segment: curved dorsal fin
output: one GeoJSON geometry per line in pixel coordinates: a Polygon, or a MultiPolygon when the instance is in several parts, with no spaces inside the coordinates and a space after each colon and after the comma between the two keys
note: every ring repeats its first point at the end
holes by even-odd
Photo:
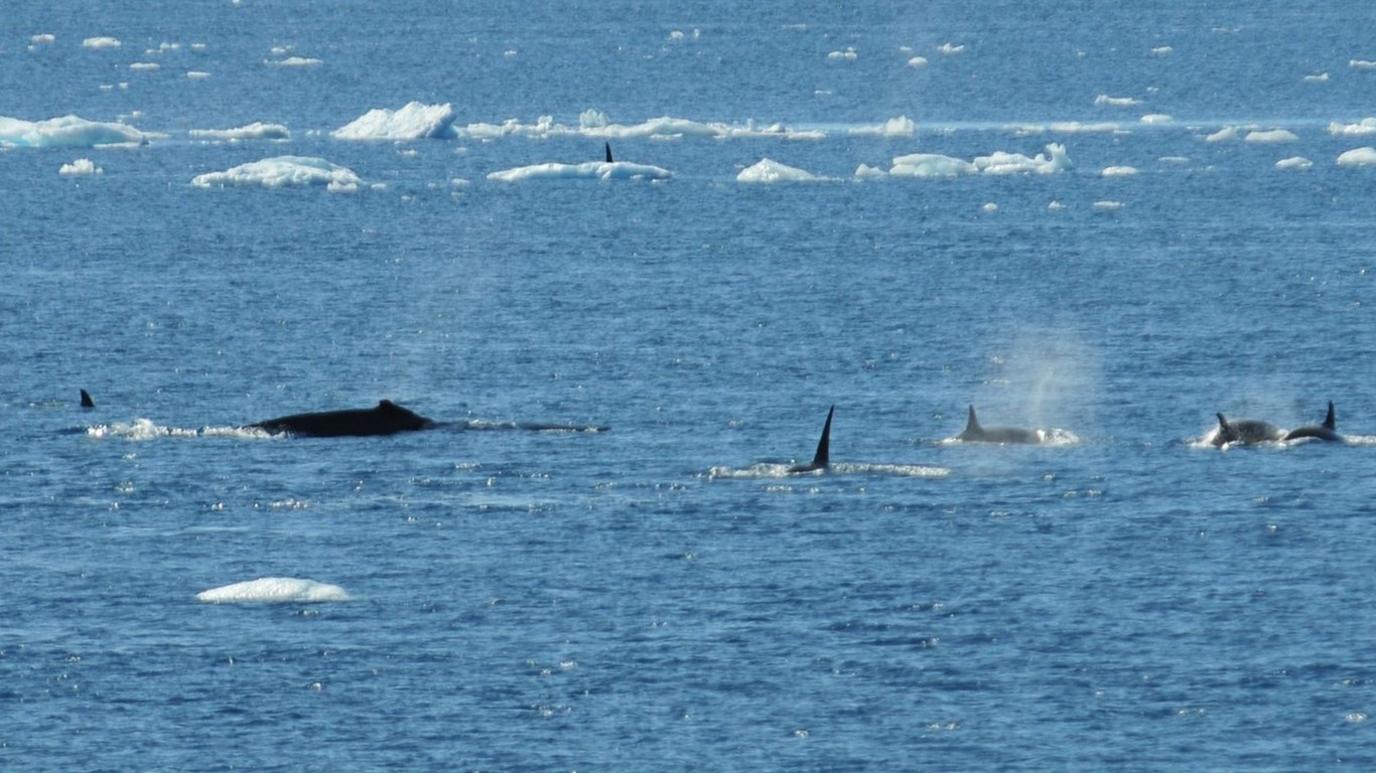
{"type": "Polygon", "coordinates": [[[1327,414],[1322,426],[1327,429],[1331,430],[1335,430],[1336,424],[1335,411],[1333,401],[1328,401],[1328,407],[1327,414]]]}
{"type": "Polygon", "coordinates": [[[976,412],[972,404],[968,407],[968,413],[967,424],[964,433],[977,433],[981,431],[981,428],[976,415],[976,412]]]}
{"type": "Polygon", "coordinates": [[[821,468],[829,465],[829,438],[834,410],[834,405],[832,405],[827,416],[812,464],[815,467],[821,468]]]}
{"type": "Polygon", "coordinates": [[[96,407],[89,393],[84,389],[80,389],[80,407],[89,409],[96,407]]]}
{"type": "Polygon", "coordinates": [[[613,156],[611,151],[609,142],[604,142],[605,156],[605,163],[614,163],[613,156]]]}

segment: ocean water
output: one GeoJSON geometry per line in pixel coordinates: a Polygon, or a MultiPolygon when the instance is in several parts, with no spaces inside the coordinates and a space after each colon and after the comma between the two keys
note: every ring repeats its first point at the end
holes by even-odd
{"type": "Polygon", "coordinates": [[[1366,770],[1376,766],[1376,608],[1367,597],[1376,542],[1376,326],[1372,314],[1376,170],[1348,152],[1376,144],[1376,6],[1212,3],[637,4],[162,2],[66,6],[8,3],[0,30],[0,325],[0,409],[9,436],[0,477],[0,766],[6,770],[1366,770]],[[286,439],[238,428],[283,413],[369,406],[387,397],[448,426],[384,438],[286,439]],[[1330,399],[1347,442],[1213,448],[1216,412],[1293,427],[1319,422],[1330,399]],[[1042,428],[1053,442],[1028,447],[955,442],[971,403],[986,424],[1042,428]],[[334,170],[335,186],[192,181],[283,156],[259,171],[334,170]],[[1019,173],[912,177],[917,152],[947,170],[999,153],[1021,154],[1019,173]],[[787,476],[786,465],[810,460],[828,406],[836,405],[829,472],[787,476]],[[397,110],[420,103],[369,142],[334,134],[374,109],[397,110]],[[749,183],[737,177],[766,157],[817,180],[749,183]],[[289,139],[206,137],[258,122],[280,125],[289,139]],[[610,426],[609,432],[530,432],[517,422],[610,426]]]}

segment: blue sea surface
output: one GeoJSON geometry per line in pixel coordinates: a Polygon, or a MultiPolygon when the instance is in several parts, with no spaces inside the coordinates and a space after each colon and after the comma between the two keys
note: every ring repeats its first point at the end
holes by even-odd
{"type": "Polygon", "coordinates": [[[1216,3],[519,3],[222,1],[52,4],[18,0],[0,23],[0,409],[8,437],[0,491],[0,768],[8,770],[1369,770],[1376,766],[1376,605],[1367,599],[1376,544],[1376,208],[1376,166],[1343,161],[1376,140],[1376,5],[1216,3]],[[293,439],[240,428],[282,414],[372,406],[385,397],[447,426],[386,437],[293,439]],[[358,185],[192,184],[196,177],[282,156],[324,160],[356,174],[358,185]],[[1293,427],[1318,423],[1332,399],[1344,441],[1213,447],[1217,413],[1293,427]],[[438,136],[349,140],[334,133],[370,111],[411,104],[453,107],[438,136]],[[967,162],[1005,152],[1024,156],[1022,173],[908,177],[894,159],[922,152],[967,162]],[[15,128],[69,115],[130,129],[143,139],[118,145],[15,128]],[[1026,446],[958,442],[970,404],[985,424],[1041,428],[1052,443],[1026,446]],[[583,179],[576,164],[602,161],[606,141],[619,161],[666,169],[667,179],[583,179]],[[810,460],[829,406],[836,405],[829,471],[789,476],[786,466],[810,460]],[[754,184],[737,177],[766,157],[817,179],[754,184]],[[288,127],[289,140],[206,138],[257,121],[288,127]],[[491,173],[558,161],[553,177],[494,180],[491,173]],[[519,422],[611,427],[608,431],[525,431],[519,422]],[[1071,165],[1050,168],[1051,144],[1071,165]]]}

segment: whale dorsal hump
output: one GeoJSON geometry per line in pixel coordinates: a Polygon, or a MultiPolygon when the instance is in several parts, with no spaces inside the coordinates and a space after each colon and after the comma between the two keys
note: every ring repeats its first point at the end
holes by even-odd
{"type": "Polygon", "coordinates": [[[614,163],[613,156],[611,151],[609,142],[604,142],[605,158],[605,163],[614,163]]]}
{"type": "Polygon", "coordinates": [[[829,466],[829,439],[834,411],[834,405],[832,405],[827,416],[812,464],[816,468],[822,468],[829,466]]]}
{"type": "Polygon", "coordinates": [[[973,434],[981,432],[981,428],[977,418],[976,412],[972,404],[968,407],[968,415],[966,428],[962,434],[973,434]]]}
{"type": "Polygon", "coordinates": [[[80,407],[89,409],[96,407],[89,393],[84,389],[80,389],[80,407]]]}
{"type": "Polygon", "coordinates": [[[1329,430],[1335,430],[1336,424],[1335,411],[1333,402],[1329,400],[1327,414],[1322,426],[1329,430]]]}

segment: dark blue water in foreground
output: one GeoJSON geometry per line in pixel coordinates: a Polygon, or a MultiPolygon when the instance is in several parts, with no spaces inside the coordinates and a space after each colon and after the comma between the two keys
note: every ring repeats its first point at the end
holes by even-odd
{"type": "Polygon", "coordinates": [[[1337,165],[1338,155],[1376,140],[1329,132],[1373,114],[1372,8],[1355,2],[1312,12],[1223,4],[1206,10],[938,4],[924,10],[605,5],[532,11],[520,5],[297,4],[243,1],[55,12],[36,2],[5,9],[0,116],[34,122],[73,113],[158,134],[142,148],[18,147],[0,152],[5,205],[0,251],[0,411],[8,438],[0,480],[0,767],[9,770],[363,769],[596,770],[1368,770],[1376,766],[1376,607],[1369,598],[1376,539],[1376,327],[1373,315],[1376,169],[1337,165]],[[672,170],[670,181],[487,180],[488,173],[529,164],[600,159],[596,133],[358,143],[329,136],[368,109],[453,102],[458,126],[546,116],[573,128],[591,107],[626,125],[662,116],[820,131],[822,138],[614,139],[617,158],[672,170]],[[457,427],[385,438],[284,440],[233,429],[283,413],[373,405],[384,396],[457,427]],[[908,154],[1035,153],[1061,142],[1075,167],[1053,174],[855,181],[854,170],[908,154]],[[326,158],[363,178],[360,190],[191,186],[193,176],[282,155],[326,158]],[[1296,443],[1220,451],[1200,442],[1219,411],[1291,427],[1319,421],[1330,398],[1349,444],[1296,443]],[[344,593],[322,603],[202,603],[197,593],[261,577],[330,584],[344,593]],[[1026,448],[953,443],[973,402],[986,422],[1055,429],[1056,444],[1026,448]],[[827,406],[835,404],[831,475],[783,476],[780,464],[810,459],[827,406]],[[203,142],[187,133],[259,121],[289,125],[291,141],[203,142]],[[735,175],[766,156],[831,180],[749,186],[735,175]],[[514,420],[611,425],[611,432],[472,431],[514,420]],[[851,134],[903,114],[917,123],[914,134],[851,134]],[[1289,143],[1245,142],[1250,130],[1288,129],[1289,143]],[[1056,131],[1059,121],[1115,122],[1118,130],[1056,131]],[[82,48],[92,36],[119,37],[120,49],[82,48]],[[103,174],[58,175],[80,157],[103,174]],[[1274,167],[1294,155],[1313,161],[1308,171],[1274,167]],[[321,60],[303,67],[264,64],[291,56],[321,60]],[[99,407],[76,407],[83,386],[99,407]]]}

